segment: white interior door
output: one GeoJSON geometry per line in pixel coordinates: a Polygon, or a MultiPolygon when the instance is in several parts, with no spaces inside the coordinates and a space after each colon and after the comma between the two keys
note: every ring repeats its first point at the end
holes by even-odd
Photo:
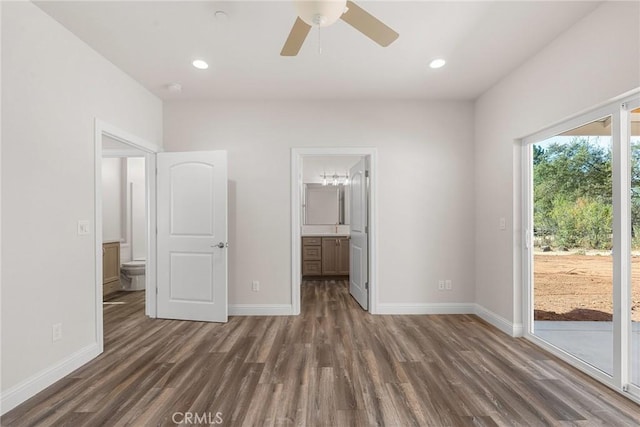
{"type": "Polygon", "coordinates": [[[368,308],[368,196],[368,186],[365,159],[361,159],[350,171],[350,226],[350,293],[362,307],[366,311],[368,308]]]}
{"type": "Polygon", "coordinates": [[[227,156],[225,151],[201,152],[159,153],[157,157],[157,225],[158,229],[157,244],[158,275],[157,280],[157,317],[162,318],[200,321],[227,322],[227,156]]]}

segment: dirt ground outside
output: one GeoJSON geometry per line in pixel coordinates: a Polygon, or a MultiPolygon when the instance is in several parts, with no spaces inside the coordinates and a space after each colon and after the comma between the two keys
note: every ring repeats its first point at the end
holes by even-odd
{"type": "MultiPolygon", "coordinates": [[[[613,260],[610,255],[582,255],[563,252],[549,252],[534,254],[534,320],[588,320],[611,321],[613,312],[612,297],[612,274],[613,260]]],[[[640,256],[633,256],[632,261],[632,321],[640,321],[640,256]]]]}

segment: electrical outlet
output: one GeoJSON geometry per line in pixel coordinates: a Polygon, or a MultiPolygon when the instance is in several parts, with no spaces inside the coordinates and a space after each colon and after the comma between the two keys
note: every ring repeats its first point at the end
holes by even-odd
{"type": "Polygon", "coordinates": [[[255,280],[252,283],[252,291],[257,292],[259,291],[259,287],[260,287],[259,281],[255,280]]]}
{"type": "Polygon", "coordinates": [[[54,342],[58,341],[62,339],[62,323],[52,324],[52,342],[54,342]]]}
{"type": "Polygon", "coordinates": [[[450,280],[446,280],[445,283],[445,289],[448,290],[452,290],[452,281],[450,280]]]}
{"type": "Polygon", "coordinates": [[[441,290],[445,290],[445,281],[443,280],[439,280],[438,283],[438,290],[443,291],[441,290]]]}

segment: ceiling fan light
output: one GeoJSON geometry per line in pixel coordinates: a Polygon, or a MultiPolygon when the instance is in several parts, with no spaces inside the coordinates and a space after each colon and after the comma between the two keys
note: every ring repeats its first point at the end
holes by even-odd
{"type": "Polygon", "coordinates": [[[310,26],[325,27],[334,23],[341,17],[345,10],[346,6],[346,0],[296,0],[295,3],[298,14],[301,19],[310,26]]]}

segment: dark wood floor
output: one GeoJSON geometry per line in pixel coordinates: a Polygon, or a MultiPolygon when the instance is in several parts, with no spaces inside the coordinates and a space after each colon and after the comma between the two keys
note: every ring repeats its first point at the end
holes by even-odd
{"type": "Polygon", "coordinates": [[[474,316],[460,315],[404,316],[372,316],[361,310],[348,294],[344,281],[314,281],[303,284],[302,316],[292,317],[233,317],[225,324],[146,319],[143,313],[143,293],[120,293],[116,299],[127,304],[105,306],[105,353],[1,418],[2,426],[140,426],[175,425],[187,411],[212,423],[221,419],[227,426],[282,425],[326,426],[376,425],[397,426],[513,426],[517,425],[632,426],[640,425],[640,407],[521,339],[511,339],[474,316]]]}

